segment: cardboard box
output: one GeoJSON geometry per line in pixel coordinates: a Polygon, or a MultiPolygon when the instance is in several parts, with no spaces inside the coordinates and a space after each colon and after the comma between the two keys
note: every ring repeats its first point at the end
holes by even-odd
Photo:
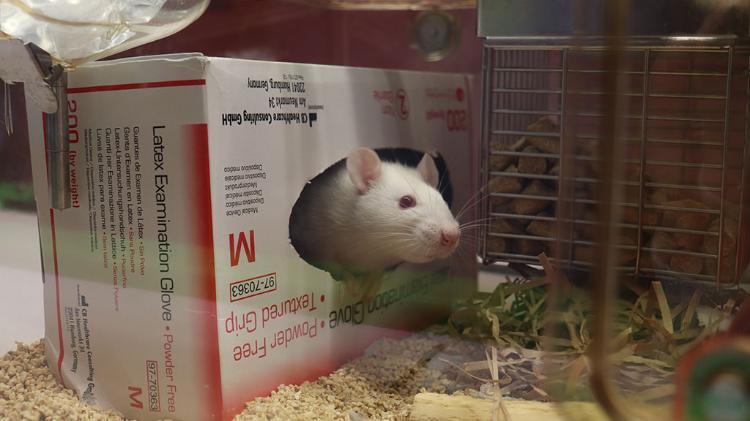
{"type": "Polygon", "coordinates": [[[402,265],[389,274],[373,302],[353,301],[329,274],[303,261],[290,244],[288,228],[291,209],[307,182],[357,147],[405,147],[421,151],[439,151],[449,168],[456,211],[473,194],[474,150],[470,132],[469,79],[465,76],[211,58],[193,54],[135,58],[86,65],[70,73],[68,97],[72,208],[60,212],[49,208],[42,113],[30,108],[28,114],[44,271],[46,344],[49,366],[60,380],[93,405],[115,409],[126,416],[143,420],[165,418],[188,420],[231,419],[253,397],[265,395],[283,383],[296,383],[329,373],[381,336],[400,336],[446,315],[452,299],[476,287],[471,250],[451,259],[419,265],[402,265]]]}

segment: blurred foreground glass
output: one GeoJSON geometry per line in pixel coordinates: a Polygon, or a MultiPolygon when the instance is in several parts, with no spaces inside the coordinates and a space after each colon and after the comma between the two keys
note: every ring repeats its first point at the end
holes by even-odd
{"type": "Polygon", "coordinates": [[[550,287],[539,287],[531,311],[544,307],[545,315],[532,320],[532,329],[521,337],[544,351],[544,389],[568,419],[585,419],[575,402],[597,402],[612,419],[700,419],[710,412],[719,419],[747,419],[747,362],[750,357],[743,331],[726,331],[742,298],[737,277],[748,265],[748,130],[748,55],[750,51],[745,13],[732,9],[707,10],[701,2],[679,11],[652,2],[582,0],[557,3],[554,11],[543,1],[528,1],[514,9],[498,1],[496,8],[480,8],[480,35],[485,38],[483,138],[485,155],[483,176],[490,194],[482,215],[501,220],[485,232],[482,254],[484,260],[544,265],[550,287]]]}

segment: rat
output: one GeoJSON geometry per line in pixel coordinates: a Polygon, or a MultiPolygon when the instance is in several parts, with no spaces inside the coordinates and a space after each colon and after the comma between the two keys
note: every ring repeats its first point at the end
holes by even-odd
{"type": "Polygon", "coordinates": [[[291,243],[301,257],[310,264],[328,272],[336,281],[343,281],[351,294],[368,301],[377,291],[385,273],[403,263],[425,263],[450,257],[459,245],[460,228],[438,187],[441,175],[431,154],[423,153],[415,168],[395,158],[393,149],[374,150],[367,148],[356,148],[344,159],[336,163],[306,184],[290,215],[289,232],[291,243]]]}

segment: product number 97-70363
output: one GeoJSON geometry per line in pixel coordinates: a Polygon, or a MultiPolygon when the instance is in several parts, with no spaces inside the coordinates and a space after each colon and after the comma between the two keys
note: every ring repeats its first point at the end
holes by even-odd
{"type": "Polygon", "coordinates": [[[232,302],[237,301],[273,291],[277,290],[277,277],[276,273],[271,273],[256,277],[239,281],[233,282],[230,285],[230,301],[232,302]]]}

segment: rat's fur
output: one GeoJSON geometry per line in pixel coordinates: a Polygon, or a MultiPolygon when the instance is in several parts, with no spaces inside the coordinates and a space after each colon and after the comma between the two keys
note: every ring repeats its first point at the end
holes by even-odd
{"type": "Polygon", "coordinates": [[[437,184],[438,173],[430,155],[423,155],[429,161],[414,168],[398,163],[381,161],[378,175],[364,188],[357,188],[350,173],[359,170],[356,163],[352,169],[352,154],[347,169],[347,159],[339,162],[307,184],[292,211],[290,219],[290,240],[301,257],[309,263],[329,272],[337,279],[342,280],[351,274],[369,274],[381,272],[404,262],[421,263],[446,258],[452,254],[456,245],[447,247],[440,244],[441,230],[459,229],[441,193],[424,180],[437,184]],[[405,209],[399,208],[399,198],[411,194],[416,200],[416,207],[405,209]],[[424,170],[431,167],[432,172],[424,170]]]}

